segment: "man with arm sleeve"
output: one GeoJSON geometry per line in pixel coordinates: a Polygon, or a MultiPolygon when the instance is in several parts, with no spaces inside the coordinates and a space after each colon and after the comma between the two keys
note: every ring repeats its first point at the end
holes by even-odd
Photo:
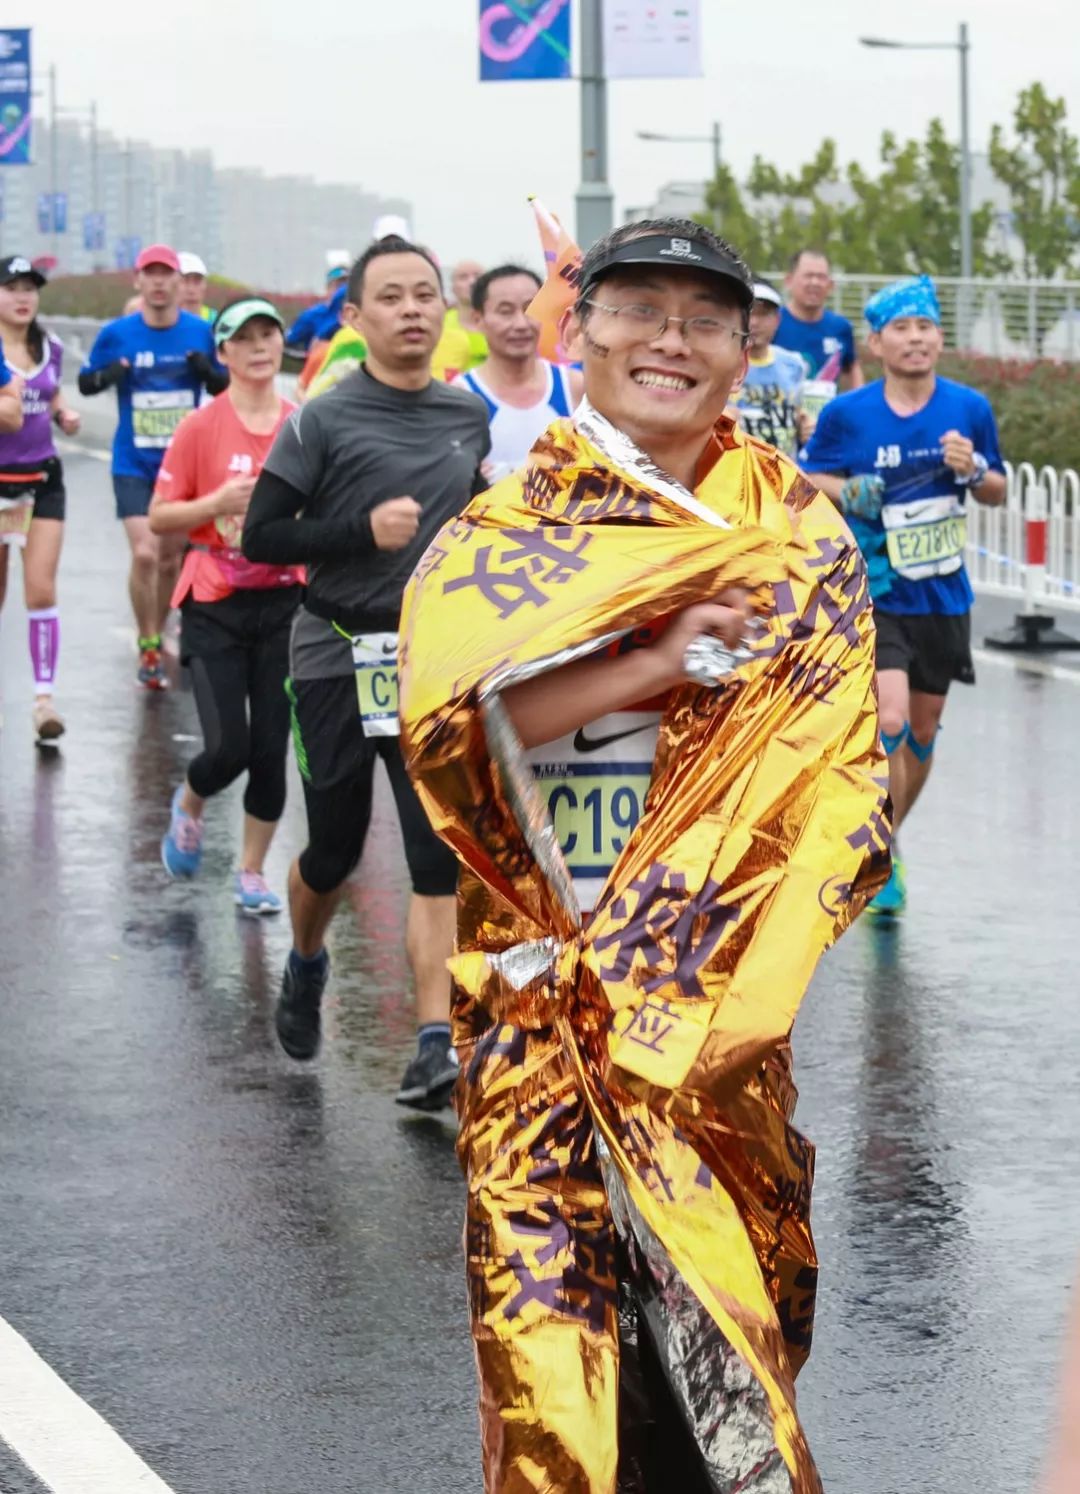
{"type": "Polygon", "coordinates": [[[289,895],[294,938],[277,1009],[277,1028],[284,1050],[297,1059],[312,1059],[320,1043],[320,1004],[330,967],[323,941],[342,887],[362,854],[370,817],[375,760],[381,757],[393,788],[413,889],[406,930],[406,949],[415,980],[419,1042],[396,1099],[425,1110],[446,1104],[458,1070],[449,1035],[449,959],[455,928],[456,861],[430,827],[402,764],[397,725],[397,634],[402,594],[414,567],[435,533],[485,486],[479,470],[490,445],[485,407],[472,393],[433,381],[430,363],[446,311],[437,269],[425,252],[393,236],[373,244],[353,269],[343,316],[367,341],[366,363],[325,395],[297,411],[282,429],[258,481],[245,522],[243,552],[256,562],[308,564],[308,590],[293,629],[289,684],[298,762],[305,789],[309,843],[290,870],[289,895]]]}

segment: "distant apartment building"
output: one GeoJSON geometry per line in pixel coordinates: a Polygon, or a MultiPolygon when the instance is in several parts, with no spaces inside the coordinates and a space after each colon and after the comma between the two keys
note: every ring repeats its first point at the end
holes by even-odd
{"type": "Polygon", "coordinates": [[[0,254],[23,252],[31,257],[54,256],[60,273],[84,273],[96,268],[126,268],[140,244],[163,242],[201,254],[212,271],[269,290],[287,292],[321,289],[327,250],[343,248],[358,253],[370,239],[374,220],[385,213],[412,219],[412,205],[401,198],[383,198],[356,185],[320,183],[309,177],[277,177],[252,169],[217,168],[209,151],[166,150],[138,141],[123,141],[99,130],[95,143],[84,124],[61,120],[55,135],[55,186],[49,125],[35,120],[34,164],[0,168],[0,254]],[[61,198],[59,217],[53,220],[52,192],[61,198]],[[104,244],[99,235],[103,215],[104,244]]]}

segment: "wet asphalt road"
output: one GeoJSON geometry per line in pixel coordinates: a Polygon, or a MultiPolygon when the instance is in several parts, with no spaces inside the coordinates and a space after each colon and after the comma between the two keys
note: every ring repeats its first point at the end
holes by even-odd
{"type": "MultiPolygon", "coordinates": [[[[236,789],[212,807],[204,874],[195,886],[168,885],[157,858],[169,795],[193,749],[194,705],[179,688],[159,699],[136,692],[123,551],[103,464],[81,455],[68,460],[70,524],[61,585],[64,639],[58,700],[70,721],[62,752],[43,758],[32,747],[22,601],[13,585],[0,629],[4,725],[0,735],[0,1017],[4,1055],[0,1071],[0,1312],[178,1494],[448,1494],[481,1489],[460,1253],[461,1189],[449,1121],[406,1117],[390,1099],[411,1046],[413,1020],[398,936],[407,893],[391,802],[383,791],[369,852],[331,938],[334,966],[325,1054],[311,1069],[291,1064],[274,1047],[270,1014],[288,926],[239,920],[227,888],[240,805],[236,789]]],[[[907,919],[893,932],[859,924],[823,962],[796,1032],[802,1127],[819,1145],[815,1222],[823,1268],[815,1352],[800,1384],[801,1409],[829,1494],[1016,1494],[1031,1487],[1052,1414],[1059,1340],[1079,1249],[1076,929],[1080,863],[1080,690],[1074,684],[983,665],[977,690],[956,690],[940,742],[938,767],[904,841],[912,894],[907,919]]],[[[303,836],[296,779],[270,867],[275,886],[303,836]]],[[[0,1406],[0,1491],[33,1494],[42,1488],[4,1447],[0,1406]]]]}

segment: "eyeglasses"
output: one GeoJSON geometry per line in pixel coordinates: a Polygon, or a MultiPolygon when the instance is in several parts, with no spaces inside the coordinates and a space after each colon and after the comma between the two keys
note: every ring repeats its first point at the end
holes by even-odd
{"type": "Polygon", "coordinates": [[[749,335],[746,331],[732,327],[721,319],[709,316],[680,317],[666,314],[655,307],[640,303],[611,306],[587,299],[585,305],[617,320],[628,334],[652,341],[661,338],[671,323],[679,324],[683,336],[690,345],[701,348],[715,347],[730,338],[745,344],[749,335]]]}

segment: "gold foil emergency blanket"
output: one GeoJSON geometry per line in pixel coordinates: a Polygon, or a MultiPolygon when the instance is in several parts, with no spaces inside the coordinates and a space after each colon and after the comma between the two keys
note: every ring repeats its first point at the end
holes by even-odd
{"type": "Polygon", "coordinates": [[[430,546],[407,593],[401,633],[401,720],[406,756],[429,815],[463,862],[454,986],[454,1035],[462,1060],[460,1153],[468,1181],[466,1248],[488,1494],[601,1494],[659,1488],[811,1494],[821,1486],[795,1411],[794,1378],[810,1348],[817,1263],[808,1218],[814,1151],[790,1124],[795,1098],[787,1041],[816,961],[883,882],[888,870],[887,775],[878,743],[871,617],[862,560],[840,516],[786,460],[721,423],[716,459],[688,502],[635,461],[633,471],[565,420],[535,446],[526,471],[480,496],[430,546]],[[593,910],[582,918],[543,804],[527,788],[528,767],[503,722],[491,733],[500,693],[514,683],[623,638],[737,582],[750,587],[764,624],[747,661],[719,688],[686,684],[666,702],[648,797],[593,910]],[[676,1473],[687,1428],[702,1482],[676,1473]],[[627,1293],[639,1332],[632,1358],[625,1350],[627,1293]]]}

